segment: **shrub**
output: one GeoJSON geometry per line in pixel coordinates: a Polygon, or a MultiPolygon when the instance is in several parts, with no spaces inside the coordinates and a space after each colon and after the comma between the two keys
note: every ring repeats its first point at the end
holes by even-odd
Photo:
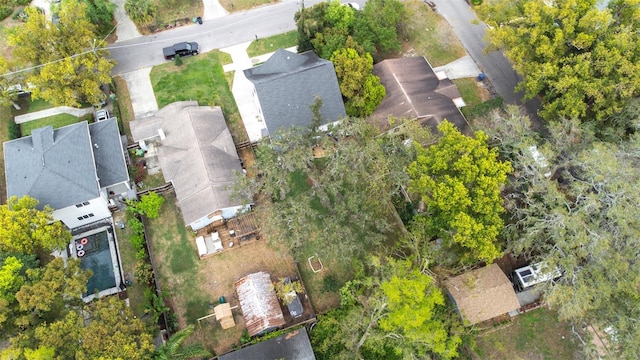
{"type": "Polygon", "coordinates": [[[152,20],[155,15],[155,6],[153,0],[126,0],[124,6],[125,10],[131,19],[137,24],[143,25],[148,23],[152,20]]]}
{"type": "Polygon", "coordinates": [[[247,329],[244,329],[242,334],[240,338],[240,342],[241,344],[245,344],[249,342],[251,339],[251,338],[248,333],[247,329]]]}
{"type": "Polygon", "coordinates": [[[17,139],[21,137],[21,130],[20,125],[15,123],[15,121],[11,120],[9,121],[8,122],[8,132],[9,140],[12,140],[17,139]]]}
{"type": "Polygon", "coordinates": [[[472,5],[477,6],[482,4],[483,2],[483,0],[471,0],[472,5]]]}
{"type": "Polygon", "coordinates": [[[127,224],[135,234],[141,235],[144,234],[144,228],[143,224],[139,219],[135,218],[132,218],[128,220],[127,224]]]}
{"type": "Polygon", "coordinates": [[[135,252],[144,249],[144,237],[138,234],[135,234],[130,237],[130,243],[135,252]]]}
{"type": "Polygon", "coordinates": [[[284,283],[284,279],[280,278],[279,281],[272,285],[275,291],[278,298],[284,305],[288,305],[295,299],[297,295],[296,293],[302,293],[303,289],[300,281],[292,281],[286,284],[284,283]]]}
{"type": "Polygon", "coordinates": [[[15,0],[16,4],[21,6],[25,6],[29,5],[32,1],[33,0],[15,0]]]}
{"type": "Polygon", "coordinates": [[[134,271],[134,275],[137,281],[142,284],[150,284],[153,278],[153,270],[151,264],[146,261],[138,260],[135,267],[134,271]]]}
{"type": "Polygon", "coordinates": [[[3,20],[10,16],[13,12],[13,8],[12,7],[4,6],[0,6],[0,20],[3,20]]]}
{"type": "Polygon", "coordinates": [[[181,66],[183,63],[183,61],[179,54],[176,54],[175,59],[174,57],[175,61],[175,65],[177,66],[181,66]]]}
{"type": "Polygon", "coordinates": [[[143,248],[136,250],[136,259],[139,260],[147,260],[147,253],[145,249],[143,248]]]}
{"type": "Polygon", "coordinates": [[[340,287],[341,287],[338,280],[334,275],[330,274],[323,278],[323,291],[328,292],[335,292],[339,291],[340,287]]]}
{"type": "Polygon", "coordinates": [[[153,191],[141,197],[140,201],[136,202],[130,202],[129,204],[132,211],[139,214],[144,215],[151,219],[156,219],[159,215],[159,211],[164,202],[164,198],[153,191]]]}

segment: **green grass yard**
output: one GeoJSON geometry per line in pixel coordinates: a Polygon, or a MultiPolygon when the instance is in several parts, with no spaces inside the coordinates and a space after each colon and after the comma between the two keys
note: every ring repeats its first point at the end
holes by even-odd
{"type": "Polygon", "coordinates": [[[261,55],[270,53],[275,51],[280,48],[287,48],[297,46],[297,31],[294,30],[289,32],[277,35],[262,39],[260,37],[257,41],[253,41],[247,49],[247,53],[249,57],[255,57],[261,55]]]}
{"type": "Polygon", "coordinates": [[[489,360],[496,360],[503,359],[507,360],[532,359],[559,360],[568,360],[579,359],[580,350],[578,342],[571,333],[571,329],[569,324],[558,321],[557,313],[546,308],[540,308],[518,316],[514,318],[510,326],[500,327],[488,330],[476,337],[476,347],[474,354],[476,359],[489,360]]]}
{"type": "MultiPolygon", "coordinates": [[[[141,284],[137,282],[134,275],[134,271],[136,262],[136,255],[129,240],[132,233],[131,229],[127,225],[123,230],[116,226],[115,229],[118,242],[118,247],[125,279],[132,282],[130,286],[127,286],[127,293],[130,303],[131,308],[135,315],[141,318],[145,315],[146,302],[143,291],[147,288],[146,284],[141,284]]],[[[130,214],[124,211],[120,211],[114,214],[114,223],[117,224],[122,221],[126,224],[130,214]]]]}
{"type": "Polygon", "coordinates": [[[154,67],[150,75],[151,81],[159,108],[177,101],[195,100],[201,105],[220,106],[223,110],[226,121],[236,142],[247,141],[247,135],[239,115],[236,103],[225,76],[220,59],[219,50],[183,59],[184,63],[179,67],[170,62],[154,67]]]}
{"type": "Polygon", "coordinates": [[[425,56],[433,67],[442,66],[467,54],[450,27],[446,20],[426,6],[423,1],[415,0],[403,0],[406,10],[408,19],[405,24],[404,30],[407,36],[403,49],[405,53],[412,52],[416,54],[425,56]]]}
{"type": "Polygon", "coordinates": [[[277,0],[220,0],[219,2],[228,12],[241,11],[268,4],[280,2],[277,0]]]}
{"type": "Polygon", "coordinates": [[[20,124],[22,136],[29,136],[33,130],[42,127],[49,125],[53,126],[54,129],[73,124],[85,120],[92,121],[92,113],[79,118],[75,116],[68,114],[63,113],[39,119],[20,124]]]}

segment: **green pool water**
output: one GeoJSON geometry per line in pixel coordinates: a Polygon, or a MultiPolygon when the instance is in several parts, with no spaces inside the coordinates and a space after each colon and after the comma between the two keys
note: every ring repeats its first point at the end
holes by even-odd
{"type": "Polygon", "coordinates": [[[116,279],[114,275],[113,262],[110,250],[109,235],[106,230],[101,232],[83,237],[75,241],[76,246],[81,245],[84,252],[84,256],[77,256],[81,261],[81,268],[91,270],[93,274],[89,279],[87,285],[87,291],[84,295],[85,297],[94,293],[116,287],[116,279]],[[87,242],[82,245],[81,242],[87,242]]]}

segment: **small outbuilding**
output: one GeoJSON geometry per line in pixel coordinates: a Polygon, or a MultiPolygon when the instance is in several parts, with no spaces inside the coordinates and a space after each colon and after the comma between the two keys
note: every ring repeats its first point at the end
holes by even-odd
{"type": "Polygon", "coordinates": [[[223,329],[228,329],[235,326],[235,320],[234,322],[232,311],[229,303],[218,304],[214,309],[216,319],[220,324],[223,329]]]}
{"type": "Polygon", "coordinates": [[[482,268],[467,272],[461,275],[445,280],[445,286],[449,295],[466,325],[471,325],[492,319],[516,310],[520,308],[520,304],[512,285],[507,277],[497,264],[493,264],[482,268]]]}
{"type": "Polygon", "coordinates": [[[238,298],[247,330],[250,336],[260,335],[276,329],[285,324],[284,316],[277,297],[273,287],[269,273],[263,272],[256,272],[248,275],[236,281],[234,285],[238,298]]]}

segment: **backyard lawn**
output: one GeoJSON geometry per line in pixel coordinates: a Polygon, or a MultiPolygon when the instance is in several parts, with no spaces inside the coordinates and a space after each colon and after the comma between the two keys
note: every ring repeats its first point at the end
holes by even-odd
{"type": "Polygon", "coordinates": [[[287,276],[295,276],[295,265],[288,255],[278,253],[269,247],[264,240],[255,241],[251,244],[226,250],[222,253],[202,260],[198,259],[195,241],[195,235],[185,228],[174,194],[164,196],[166,200],[158,218],[146,222],[147,230],[158,281],[163,293],[168,296],[168,303],[178,314],[181,328],[188,324],[196,324],[196,338],[208,347],[215,350],[218,354],[230,350],[240,337],[244,326],[240,310],[234,310],[237,326],[231,329],[222,331],[216,322],[206,321],[198,328],[197,319],[211,313],[220,296],[224,296],[232,306],[239,305],[233,286],[234,282],[247,274],[259,271],[266,271],[270,273],[273,280],[287,276]]]}
{"type": "MultiPolygon", "coordinates": [[[[131,285],[127,286],[127,295],[129,299],[131,308],[135,315],[141,318],[145,315],[146,300],[143,294],[147,284],[140,284],[136,281],[134,273],[135,273],[136,255],[134,250],[130,243],[129,239],[132,234],[132,229],[128,226],[122,229],[115,225],[115,229],[118,242],[118,247],[122,264],[122,268],[125,279],[131,281],[131,285]]],[[[114,225],[122,221],[126,224],[129,217],[129,213],[125,211],[119,211],[114,214],[114,225]]]]}
{"type": "Polygon", "coordinates": [[[476,359],[489,360],[507,359],[512,360],[543,360],[566,360],[581,359],[578,341],[571,332],[570,324],[558,322],[557,313],[546,308],[541,308],[518,316],[514,318],[510,326],[488,331],[476,337],[477,346],[474,354],[476,359]]]}
{"type": "Polygon", "coordinates": [[[159,109],[171,103],[178,101],[196,100],[200,105],[221,106],[228,125],[236,143],[242,142],[247,140],[246,132],[240,118],[235,100],[225,77],[219,56],[219,50],[183,59],[184,63],[178,67],[173,61],[153,67],[150,76],[159,109]]]}

